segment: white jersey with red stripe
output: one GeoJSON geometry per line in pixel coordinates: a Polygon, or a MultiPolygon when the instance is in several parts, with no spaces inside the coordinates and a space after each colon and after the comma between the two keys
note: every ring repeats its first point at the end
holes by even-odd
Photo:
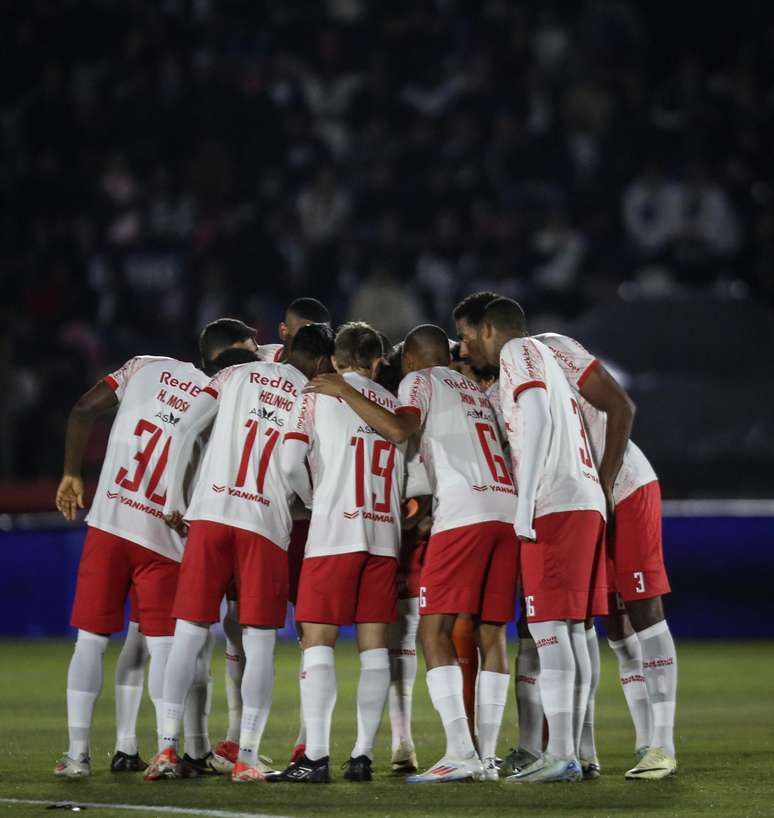
{"type": "Polygon", "coordinates": [[[519,395],[531,388],[546,389],[551,425],[549,446],[536,498],[535,517],[562,511],[583,510],[596,510],[605,515],[606,504],[588,442],[584,421],[577,401],[561,369],[548,348],[533,338],[515,338],[504,344],[500,354],[500,396],[509,439],[514,478],[518,478],[524,432],[522,415],[519,409],[519,395]]]}
{"type": "MultiPolygon", "coordinates": [[[[308,462],[312,480],[312,513],[304,558],[365,551],[373,555],[397,558],[400,542],[401,504],[405,465],[405,446],[397,446],[384,438],[369,426],[341,399],[308,393],[299,405],[285,439],[300,441],[308,445],[308,462]]],[[[357,373],[345,371],[343,378],[370,400],[392,412],[397,409],[397,402],[392,394],[374,381],[357,373]]]]}
{"type": "Polygon", "coordinates": [[[486,395],[474,381],[446,367],[437,366],[410,373],[401,382],[398,393],[400,405],[398,412],[414,412],[420,419],[420,453],[433,493],[433,533],[486,521],[513,522],[516,506],[515,491],[500,442],[496,415],[486,395]]]}
{"type": "MultiPolygon", "coordinates": [[[[581,410],[588,434],[593,458],[597,466],[601,461],[605,447],[607,420],[606,413],[595,408],[582,396],[580,391],[587,377],[599,363],[597,358],[587,351],[580,343],[569,337],[554,333],[545,333],[534,336],[550,349],[572,388],[581,410]]],[[[652,466],[644,454],[634,442],[630,440],[627,445],[621,467],[614,485],[613,492],[615,503],[620,502],[644,485],[658,479],[652,466]]]]}
{"type": "Polygon", "coordinates": [[[104,382],[113,389],[119,402],[118,410],[113,422],[95,496],[86,520],[89,525],[129,540],[176,561],[182,560],[183,543],[180,537],[165,524],[162,511],[166,497],[166,467],[171,439],[179,422],[209,379],[192,364],[167,357],[139,356],[129,360],[119,370],[104,378],[104,382]]]}
{"type": "Polygon", "coordinates": [[[257,354],[258,361],[277,363],[281,363],[284,352],[284,344],[273,344],[258,345],[257,354]]]}
{"type": "Polygon", "coordinates": [[[214,413],[214,423],[191,502],[185,514],[186,520],[208,520],[256,532],[285,550],[288,546],[292,522],[289,504],[293,496],[279,463],[279,447],[293,410],[307,380],[301,372],[291,365],[257,362],[237,365],[220,371],[202,391],[201,402],[210,401],[214,405],[205,410],[214,413]]]}

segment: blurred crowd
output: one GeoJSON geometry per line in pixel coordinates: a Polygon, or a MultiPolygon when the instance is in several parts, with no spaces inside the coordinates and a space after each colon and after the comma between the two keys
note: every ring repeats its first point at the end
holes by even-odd
{"type": "Polygon", "coordinates": [[[762,3],[697,14],[694,6],[617,2],[517,3],[506,0],[263,0],[6,0],[2,3],[1,168],[4,198],[0,273],[4,292],[0,333],[0,478],[57,474],[66,409],[102,371],[136,353],[192,356],[198,327],[217,316],[233,313],[259,326],[264,341],[273,341],[283,304],[298,295],[318,296],[338,318],[365,318],[396,339],[422,319],[448,325],[450,309],[463,293],[490,288],[521,300],[528,312],[570,321],[599,301],[618,298],[622,282],[635,282],[643,293],[729,286],[754,298],[774,299],[774,191],[772,184],[774,28],[762,3]]]}

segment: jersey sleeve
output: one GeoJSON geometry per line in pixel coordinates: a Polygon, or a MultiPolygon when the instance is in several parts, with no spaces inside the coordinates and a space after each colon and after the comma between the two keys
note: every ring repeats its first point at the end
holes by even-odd
{"type": "Polygon", "coordinates": [[[285,435],[284,440],[297,440],[309,444],[312,440],[314,429],[314,424],[317,395],[312,393],[308,393],[303,395],[296,403],[289,419],[288,430],[285,435]]]}
{"type": "Polygon", "coordinates": [[[528,338],[511,340],[502,348],[500,361],[501,370],[505,373],[513,399],[517,400],[521,393],[532,388],[546,388],[546,382],[545,365],[539,350],[533,341],[528,338]]]}
{"type": "Polygon", "coordinates": [[[600,364],[597,359],[577,341],[567,336],[553,334],[545,338],[541,338],[544,344],[548,346],[570,384],[579,391],[590,374],[600,364]]]}
{"type": "Polygon", "coordinates": [[[201,391],[205,393],[216,400],[219,400],[223,388],[226,383],[234,373],[236,367],[233,366],[220,370],[201,391]]]}
{"type": "Polygon", "coordinates": [[[428,374],[422,371],[410,373],[401,381],[398,393],[399,406],[396,413],[414,413],[424,422],[430,407],[432,392],[432,384],[428,374]]]}
{"type": "Polygon", "coordinates": [[[114,372],[105,376],[103,380],[114,392],[118,401],[122,400],[126,388],[130,380],[143,366],[148,360],[140,356],[137,356],[127,361],[121,368],[114,372]]]}

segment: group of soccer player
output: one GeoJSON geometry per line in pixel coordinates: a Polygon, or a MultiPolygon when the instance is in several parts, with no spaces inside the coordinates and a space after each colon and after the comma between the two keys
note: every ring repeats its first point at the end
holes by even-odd
{"type": "Polygon", "coordinates": [[[353,321],[332,332],[327,308],[313,298],[296,299],[287,309],[278,344],[258,345],[254,329],[235,319],[222,318],[205,327],[200,338],[201,368],[168,357],[136,356],[81,397],[69,415],[57,508],[70,520],[85,506],[82,464],[95,418],[116,409],[81,557],[71,623],[79,631],[67,677],[68,750],[54,769],[62,777],[90,775],[90,732],[109,635],[124,628],[125,604],[130,600],[130,626],[116,669],[117,738],[113,772],[144,771],[147,781],[225,772],[236,782],[329,783],[330,731],[337,694],[335,648],[340,627],[355,624],[360,661],[355,742],[343,776],[350,781],[370,781],[377,731],[387,703],[392,731],[392,769],[416,784],[468,780],[540,783],[594,779],[601,773],[594,737],[594,703],[601,665],[594,617],[602,615],[635,729],[635,761],[627,779],[659,779],[676,773],[673,731],[677,680],[676,655],[660,598],[669,591],[662,553],[660,494],[656,473],[629,437],[635,408],[624,390],[597,359],[572,338],[555,334],[529,335],[521,306],[494,293],[477,293],[464,299],[453,312],[458,342],[435,325],[419,325],[396,347],[369,325],[353,321]],[[272,703],[276,630],[284,626],[290,600],[300,644],[300,732],[286,769],[274,771],[259,750],[272,703]],[[446,751],[439,762],[420,774],[410,725],[418,638],[425,657],[429,695],[445,732],[446,751]],[[209,745],[211,630],[224,611],[229,734],[213,748],[209,745]],[[515,671],[519,726],[517,748],[501,759],[496,750],[510,683],[505,627],[518,613],[520,639],[515,671]],[[148,688],[156,713],[158,750],[148,765],[140,758],[135,726],[149,658],[148,688]]]}

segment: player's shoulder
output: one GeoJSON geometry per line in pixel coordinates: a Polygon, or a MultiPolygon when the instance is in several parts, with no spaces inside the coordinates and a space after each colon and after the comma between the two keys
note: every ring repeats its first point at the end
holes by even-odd
{"type": "Polygon", "coordinates": [[[360,390],[362,394],[370,400],[393,411],[399,406],[398,402],[393,394],[383,386],[377,382],[367,377],[360,375],[347,379],[360,390]]]}
{"type": "Polygon", "coordinates": [[[577,355],[590,355],[585,347],[577,340],[570,336],[558,333],[543,333],[533,336],[533,339],[549,348],[554,354],[561,353],[572,356],[577,355]]]}
{"type": "Polygon", "coordinates": [[[284,348],[283,344],[275,343],[270,344],[259,345],[257,352],[257,354],[259,361],[273,363],[278,363],[281,359],[284,348]]]}

